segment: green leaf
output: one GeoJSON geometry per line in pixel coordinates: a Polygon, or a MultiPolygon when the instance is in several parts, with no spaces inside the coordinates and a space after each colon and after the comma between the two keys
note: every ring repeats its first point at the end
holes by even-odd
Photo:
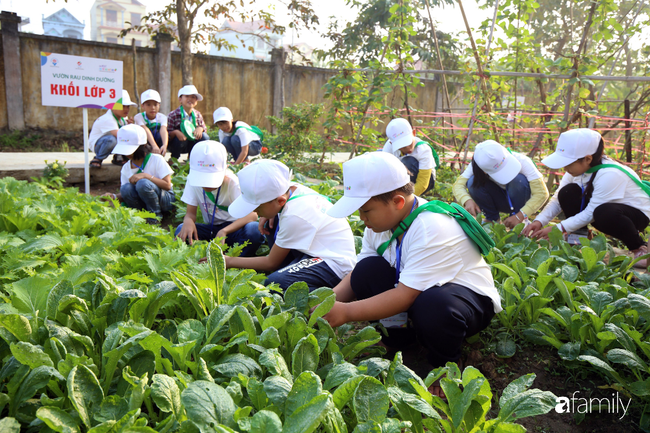
{"type": "Polygon", "coordinates": [[[285,419],[290,416],[306,403],[319,396],[322,392],[322,387],[320,379],[313,371],[305,371],[296,378],[292,388],[287,397],[284,411],[285,419]]]}
{"type": "Polygon", "coordinates": [[[200,344],[205,334],[205,328],[203,324],[199,321],[194,319],[189,319],[182,322],[178,325],[177,330],[178,339],[179,343],[184,343],[192,341],[196,341],[200,344]]]}
{"type": "Polygon", "coordinates": [[[151,390],[151,398],[161,411],[166,412],[172,412],[176,417],[176,419],[181,419],[182,415],[181,394],[179,388],[174,379],[166,375],[160,374],[155,374],[152,379],[151,390]]]}
{"type": "Polygon", "coordinates": [[[458,428],[463,420],[472,402],[478,395],[485,379],[480,377],[472,380],[461,391],[457,383],[446,377],[440,380],[440,384],[448,400],[451,413],[451,418],[455,429],[458,428]]]}
{"type": "Polygon", "coordinates": [[[327,413],[330,403],[331,405],[330,394],[321,394],[310,401],[301,407],[286,419],[282,431],[284,433],[310,433],[316,430],[327,413]]]}
{"type": "Polygon", "coordinates": [[[216,295],[217,304],[221,304],[229,295],[225,292],[225,278],[226,272],[225,259],[221,248],[216,240],[212,240],[209,244],[207,250],[207,259],[209,266],[211,275],[215,283],[216,295]]]}
{"type": "Polygon", "coordinates": [[[354,394],[358,385],[364,378],[364,376],[355,376],[347,380],[336,389],[333,394],[333,401],[336,407],[340,410],[344,407],[354,394]]]}
{"type": "Polygon", "coordinates": [[[104,394],[98,380],[89,368],[83,365],[78,365],[73,368],[67,379],[68,396],[74,407],[77,411],[83,423],[90,429],[91,425],[92,415],[97,407],[98,408],[104,397],[104,394]]]}
{"type": "Polygon", "coordinates": [[[317,338],[310,334],[299,341],[292,353],[292,373],[294,377],[299,376],[302,372],[311,370],[314,371],[318,369],[319,355],[319,350],[317,338]]]}
{"type": "Polygon", "coordinates": [[[230,395],[220,386],[211,382],[199,380],[191,383],[188,386],[181,394],[181,401],[187,412],[187,417],[203,431],[208,431],[219,424],[223,424],[230,427],[235,427],[233,416],[236,409],[235,405],[230,395]]]}
{"type": "Polygon", "coordinates": [[[532,254],[529,260],[528,265],[530,267],[537,270],[541,264],[550,258],[550,253],[548,249],[543,247],[540,247],[532,254]]]}
{"type": "Polygon", "coordinates": [[[331,368],[327,375],[324,385],[323,384],[324,389],[329,390],[333,388],[338,386],[347,380],[353,377],[358,376],[361,374],[355,365],[345,362],[344,363],[335,365],[331,368]]]}
{"type": "Polygon", "coordinates": [[[259,364],[253,359],[245,355],[238,353],[225,355],[214,365],[212,367],[215,371],[227,377],[237,377],[240,373],[247,377],[254,376],[260,378],[262,377],[262,370],[259,364]]]}
{"type": "Polygon", "coordinates": [[[586,267],[586,271],[590,271],[594,266],[597,263],[598,259],[597,254],[593,248],[589,247],[582,247],[581,251],[583,259],[585,260],[586,267]]]}
{"type": "Polygon", "coordinates": [[[308,326],[311,327],[315,324],[318,318],[323,316],[329,312],[332,308],[336,300],[336,296],[333,291],[314,309],[314,310],[311,314],[309,319],[308,326]]]}
{"type": "Polygon", "coordinates": [[[55,320],[57,315],[59,303],[62,298],[67,295],[70,295],[74,293],[72,283],[66,280],[62,280],[53,287],[49,293],[47,297],[46,318],[51,320],[55,320]]]}
{"type": "Polygon", "coordinates": [[[262,330],[265,330],[271,327],[273,327],[279,330],[284,326],[291,316],[290,312],[283,312],[278,314],[274,314],[268,317],[263,321],[262,326],[262,330]]]}
{"type": "Polygon", "coordinates": [[[101,423],[112,422],[118,422],[129,413],[129,402],[125,398],[118,395],[110,395],[105,397],[100,406],[98,411],[94,414],[94,419],[101,423]]]}
{"type": "Polygon", "coordinates": [[[66,380],[63,376],[59,374],[57,370],[52,367],[43,365],[35,368],[31,371],[20,385],[11,403],[9,412],[10,416],[15,416],[20,406],[35,395],[37,391],[43,388],[48,384],[50,380],[55,379],[59,381],[66,380]]]}
{"type": "Polygon", "coordinates": [[[269,349],[262,353],[259,358],[259,363],[267,369],[271,375],[281,376],[288,380],[290,384],[293,383],[293,377],[290,372],[283,357],[279,353],[277,349],[269,349]]]}
{"type": "Polygon", "coordinates": [[[269,349],[278,348],[282,344],[278,330],[272,326],[265,329],[262,333],[259,338],[259,344],[265,348],[269,349]]]}
{"type": "Polygon", "coordinates": [[[501,263],[492,263],[491,266],[500,270],[507,274],[507,275],[512,277],[514,280],[516,285],[517,285],[520,289],[522,284],[521,280],[519,276],[513,269],[506,265],[501,263]]]}
{"type": "Polygon", "coordinates": [[[264,382],[264,391],[273,405],[277,406],[279,408],[283,408],[287,397],[292,388],[292,384],[285,378],[281,376],[270,376],[264,382]]]}
{"type": "Polygon", "coordinates": [[[307,315],[309,307],[309,288],[306,283],[301,281],[302,282],[297,282],[288,287],[284,294],[284,298],[285,308],[290,308],[295,307],[297,311],[307,315]]]}
{"type": "Polygon", "coordinates": [[[36,317],[40,311],[40,315],[44,317],[47,304],[47,299],[51,288],[52,282],[49,277],[39,276],[33,276],[17,281],[7,286],[8,289],[11,294],[11,302],[13,306],[17,308],[20,313],[29,314],[36,317]]]}
{"type": "Polygon", "coordinates": [[[269,400],[264,390],[264,384],[254,377],[248,379],[247,387],[248,396],[251,402],[257,410],[261,410],[267,406],[269,400]]]}
{"type": "Polygon", "coordinates": [[[508,336],[501,338],[497,340],[495,352],[498,357],[503,358],[509,358],[515,355],[516,351],[516,344],[512,338],[508,334],[508,336]]]}
{"type": "MultiPolygon", "coordinates": [[[[36,416],[47,424],[46,425],[54,431],[62,433],[79,433],[79,427],[75,420],[75,418],[62,409],[55,407],[40,407],[36,412],[36,416]]],[[[1,428],[0,426],[0,431],[5,431],[1,428]]]]}
{"type": "Polygon", "coordinates": [[[644,371],[648,371],[648,366],[639,356],[632,352],[624,349],[615,348],[611,350],[607,353],[607,359],[614,363],[624,364],[625,365],[632,369],[639,369],[644,371]]]}
{"type": "Polygon", "coordinates": [[[11,417],[6,417],[0,420],[0,432],[5,433],[20,433],[21,429],[21,425],[15,418],[11,417]]]}
{"type": "Polygon", "coordinates": [[[579,275],[579,269],[575,266],[567,264],[566,264],[562,267],[561,272],[561,276],[565,281],[574,282],[576,281],[579,275]]]}
{"type": "Polygon", "coordinates": [[[42,365],[53,367],[54,364],[49,355],[43,351],[41,347],[25,342],[19,342],[10,344],[11,354],[22,364],[27,365],[32,369],[42,365]]]}
{"type": "Polygon", "coordinates": [[[576,342],[568,342],[564,344],[559,348],[558,353],[561,358],[567,361],[575,361],[580,354],[581,343],[578,341],[576,342]]]}
{"type": "Polygon", "coordinates": [[[364,377],[357,387],[353,399],[353,408],[357,418],[358,423],[370,421],[381,423],[386,419],[386,415],[389,407],[389,398],[388,393],[383,384],[376,379],[371,377],[364,377]]]}
{"type": "Polygon", "coordinates": [[[251,420],[251,426],[250,433],[282,433],[282,423],[278,415],[273,412],[265,410],[261,410],[254,415],[251,420]]]}
{"type": "Polygon", "coordinates": [[[538,389],[533,389],[524,391],[509,398],[502,406],[498,416],[502,421],[507,422],[531,416],[542,415],[547,413],[555,407],[557,398],[553,393],[546,391],[542,391],[538,389]]]}
{"type": "Polygon", "coordinates": [[[0,326],[6,329],[16,338],[21,341],[28,341],[32,333],[32,329],[29,320],[25,316],[18,314],[0,314],[0,326]]]}

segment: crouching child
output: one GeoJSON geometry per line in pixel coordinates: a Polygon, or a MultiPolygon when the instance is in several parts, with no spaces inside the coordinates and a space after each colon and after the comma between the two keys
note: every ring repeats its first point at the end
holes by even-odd
{"type": "Polygon", "coordinates": [[[362,246],[355,268],[334,289],[337,301],[325,318],[334,327],[353,321],[373,321],[387,319],[388,335],[382,342],[391,348],[400,349],[419,340],[427,351],[428,360],[433,367],[443,366],[449,361],[458,362],[464,339],[486,328],[494,315],[501,310],[500,299],[489,267],[482,257],[477,246],[455,219],[445,214],[425,211],[427,201],[413,194],[413,187],[405,166],[392,154],[385,152],[371,152],[355,158],[343,164],[344,195],[327,213],[332,216],[342,218],[358,210],[360,218],[366,225],[362,246]]]}
{"type": "Polygon", "coordinates": [[[285,291],[293,282],[304,281],[311,291],[321,287],[333,287],[340,283],[341,278],[352,270],[356,261],[356,257],[353,234],[347,221],[331,217],[326,213],[332,206],[328,199],[307,187],[290,182],[291,173],[288,167],[279,161],[271,160],[257,160],[238,172],[242,195],[229,206],[229,211],[232,215],[240,217],[254,211],[260,216],[260,228],[267,236],[271,249],[268,256],[251,258],[236,258],[226,257],[226,268],[248,268],[267,273],[268,277],[265,284],[276,283],[285,291]]]}

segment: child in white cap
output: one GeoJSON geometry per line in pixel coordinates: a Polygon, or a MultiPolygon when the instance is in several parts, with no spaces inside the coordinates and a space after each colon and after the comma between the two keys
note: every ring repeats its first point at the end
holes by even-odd
{"type": "Polygon", "coordinates": [[[399,158],[406,167],[409,173],[411,181],[415,184],[415,194],[419,196],[433,189],[435,185],[436,173],[436,161],[433,154],[433,149],[429,143],[416,137],[413,129],[407,119],[401,118],[397,118],[390,121],[386,129],[386,134],[388,139],[382,151],[390,153],[399,158]]]}
{"type": "Polygon", "coordinates": [[[261,138],[252,129],[247,123],[237,120],[233,120],[232,112],[226,107],[219,107],[213,114],[214,123],[219,129],[219,141],[225,146],[227,151],[234,158],[234,164],[239,164],[247,160],[249,156],[255,156],[260,154],[262,147],[261,138]]]}
{"type": "Polygon", "coordinates": [[[171,112],[168,116],[169,150],[173,158],[179,158],[182,153],[186,153],[191,154],[192,149],[197,142],[210,139],[206,133],[206,127],[204,120],[200,112],[195,109],[197,103],[203,100],[203,98],[194,85],[187,85],[178,90],[178,95],[180,106],[171,112]]]}
{"type": "Polygon", "coordinates": [[[158,154],[149,153],[147,149],[147,135],[142,127],[133,124],[121,127],[117,134],[117,143],[112,152],[114,154],[127,156],[128,162],[123,165],[121,172],[121,183],[120,194],[112,197],[121,200],[129,207],[137,209],[144,209],[155,214],[157,219],[148,219],[148,223],[155,223],[162,219],[163,213],[171,210],[175,197],[172,186],[171,177],[173,171],[162,156],[158,154]]]}
{"type": "Polygon", "coordinates": [[[404,165],[393,155],[383,152],[370,152],[343,163],[344,196],[328,211],[329,215],[342,219],[359,209],[359,217],[366,225],[362,246],[356,266],[334,289],[337,301],[325,318],[334,327],[353,321],[369,321],[388,319],[385,324],[389,329],[389,336],[384,338],[384,343],[389,347],[398,349],[414,342],[416,337],[427,350],[427,357],[433,367],[443,366],[448,361],[458,362],[465,338],[475,334],[488,326],[495,313],[501,311],[499,295],[495,287],[490,268],[481,256],[478,248],[455,219],[447,215],[428,211],[425,205],[427,201],[414,195],[412,183],[404,165]],[[410,224],[407,218],[413,212],[416,217],[410,224]],[[399,227],[403,233],[393,238],[399,227]]]}
{"type": "MultiPolygon", "coordinates": [[[[632,170],[603,155],[604,143],[601,136],[597,131],[585,128],[581,128],[564,132],[559,137],[555,152],[541,161],[552,169],[564,168],[566,172],[562,178],[559,187],[547,205],[532,223],[523,229],[522,233],[537,238],[546,238],[554,226],[544,227],[562,211],[566,218],[556,226],[565,234],[572,233],[584,236],[588,234],[587,227],[590,223],[601,232],[621,240],[633,254],[635,258],[647,254],[647,248],[639,233],[648,226],[650,219],[650,198],[638,184],[640,177],[632,170]]],[[[648,267],[645,258],[634,265],[640,267],[648,267]]]]}
{"type": "MultiPolygon", "coordinates": [[[[122,109],[108,109],[106,113],[96,119],[89,134],[89,150],[95,153],[95,157],[90,161],[89,166],[92,168],[101,168],[102,163],[111,153],[117,142],[117,132],[121,127],[134,122],[127,117],[131,107],[137,105],[131,101],[128,91],[122,90],[122,109]]],[[[114,156],[112,163],[118,165],[122,165],[126,160],[114,156]]]]}
{"type": "Polygon", "coordinates": [[[517,152],[510,152],[504,146],[493,140],[488,140],[478,144],[475,149],[471,164],[457,179],[452,188],[456,201],[474,216],[482,211],[488,221],[499,222],[501,211],[509,215],[502,223],[510,229],[523,222],[528,223],[527,218],[539,210],[549,197],[549,193],[541,173],[530,158],[517,152]]]}
{"type": "Polygon", "coordinates": [[[167,128],[167,116],[159,112],[161,100],[160,94],[155,89],[149,89],[141,94],[141,104],[144,111],[134,116],[134,124],[144,127],[147,134],[147,141],[150,146],[152,152],[165,156],[167,150],[169,138],[167,128]]]}
{"type": "Polygon", "coordinates": [[[353,234],[347,221],[329,217],[326,212],[333,206],[327,199],[309,188],[290,181],[291,173],[288,167],[279,161],[271,160],[258,160],[238,172],[242,195],[230,205],[229,211],[232,215],[240,217],[255,211],[261,217],[260,226],[267,236],[271,249],[268,256],[251,258],[234,258],[226,257],[226,268],[248,268],[269,274],[265,284],[276,283],[284,290],[296,281],[304,281],[309,287],[310,291],[320,287],[333,287],[339,283],[342,277],[351,271],[356,261],[356,257],[353,234]],[[267,230],[265,226],[266,222],[270,223],[267,230]]]}
{"type": "Polygon", "coordinates": [[[195,240],[211,240],[217,237],[225,239],[227,245],[232,246],[236,243],[243,244],[247,241],[251,242],[242,250],[242,257],[254,256],[257,250],[264,240],[258,229],[257,215],[252,211],[237,217],[228,212],[228,206],[234,202],[241,194],[239,182],[237,176],[226,168],[227,160],[227,153],[222,144],[208,139],[197,144],[190,155],[190,169],[181,201],[187,204],[187,210],[182,224],[177,227],[175,235],[191,244],[195,240]],[[202,213],[203,223],[196,223],[198,208],[202,213]]]}

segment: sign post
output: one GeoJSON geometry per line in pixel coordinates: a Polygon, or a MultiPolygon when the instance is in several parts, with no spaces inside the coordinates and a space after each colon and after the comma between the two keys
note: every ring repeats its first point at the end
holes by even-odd
{"type": "Polygon", "coordinates": [[[123,62],[119,61],[41,52],[41,83],[42,105],[47,106],[78,108],[83,108],[83,119],[85,178],[85,193],[90,194],[89,177],[88,108],[122,110],[123,68],[123,62]]]}

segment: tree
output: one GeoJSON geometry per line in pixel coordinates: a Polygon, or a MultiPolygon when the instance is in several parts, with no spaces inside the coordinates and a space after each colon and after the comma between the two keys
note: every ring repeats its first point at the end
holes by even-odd
{"type": "MultiPolygon", "coordinates": [[[[130,27],[120,32],[122,37],[133,30],[152,34],[162,32],[171,34],[178,42],[181,52],[181,63],[183,85],[192,84],[192,45],[204,47],[213,44],[219,49],[224,48],[232,50],[237,47],[218,35],[221,31],[219,25],[225,20],[246,22],[261,21],[260,30],[265,29],[277,34],[282,34],[286,31],[286,27],[278,24],[270,12],[262,10],[254,10],[255,0],[249,2],[246,6],[243,0],[228,0],[224,1],[214,0],[174,0],[162,10],[150,13],[142,17],[140,25],[130,27]],[[200,13],[208,20],[202,21],[197,19],[200,13]]],[[[310,29],[319,22],[311,6],[311,0],[286,0],[283,4],[292,12],[289,27],[310,29]]],[[[255,33],[240,33],[244,35],[253,35],[270,41],[269,35],[263,35],[255,33]]],[[[245,46],[244,41],[240,40],[245,46]]]]}

